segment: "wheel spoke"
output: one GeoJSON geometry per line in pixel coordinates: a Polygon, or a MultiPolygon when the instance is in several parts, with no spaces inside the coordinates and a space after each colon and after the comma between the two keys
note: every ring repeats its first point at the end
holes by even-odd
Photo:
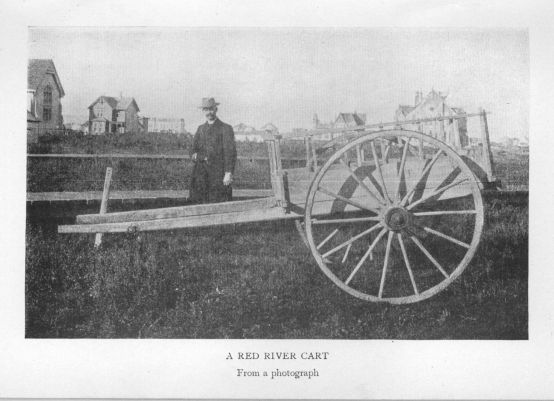
{"type": "Polygon", "coordinates": [[[391,201],[386,188],[384,181],[380,164],[379,159],[376,152],[374,141],[371,141],[371,147],[374,160],[376,169],[378,174],[378,177],[380,180],[379,184],[381,185],[383,193],[383,197],[390,203],[391,201]]]}
{"type": "Polygon", "coordinates": [[[411,236],[412,241],[417,245],[420,249],[428,258],[433,264],[446,278],[450,277],[442,267],[436,260],[415,236],[411,236]]]}
{"type": "Polygon", "coordinates": [[[321,254],[322,258],[325,258],[336,252],[346,246],[352,243],[358,239],[368,234],[378,228],[381,227],[381,223],[377,223],[377,224],[357,235],[334,248],[322,255],[321,254]]]}
{"type": "Polygon", "coordinates": [[[337,228],[328,235],[328,236],[315,248],[319,250],[322,246],[330,240],[339,230],[338,228],[337,228]]]}
{"type": "Polygon", "coordinates": [[[341,224],[348,223],[361,222],[376,221],[380,221],[381,219],[380,217],[376,216],[372,216],[368,217],[352,218],[338,219],[316,220],[315,220],[311,223],[315,225],[334,224],[341,224]]]}
{"type": "Polygon", "coordinates": [[[419,294],[412,270],[409,261],[402,236],[399,232],[397,236],[401,249],[405,263],[415,294],[417,295],[419,294]]]}
{"type": "Polygon", "coordinates": [[[423,229],[428,232],[435,235],[443,238],[468,249],[470,248],[470,244],[465,243],[445,234],[425,226],[423,226],[423,229]]]}
{"type": "Polygon", "coordinates": [[[330,196],[349,204],[358,208],[364,210],[370,211],[376,214],[379,214],[379,211],[375,209],[362,205],[359,203],[328,190],[323,187],[319,187],[318,190],[330,196]]]}
{"type": "Polygon", "coordinates": [[[362,151],[361,145],[357,145],[356,148],[356,154],[358,167],[361,166],[364,161],[364,157],[363,150],[362,151]]]}
{"type": "Polygon", "coordinates": [[[381,238],[382,238],[387,231],[387,229],[383,228],[379,233],[370,246],[351,273],[345,282],[346,285],[348,285],[367,258],[369,256],[370,256],[373,249],[381,238]]]}
{"type": "Polygon", "coordinates": [[[391,146],[389,142],[385,147],[382,158],[383,162],[384,163],[388,163],[388,157],[390,150],[391,146]]]}
{"type": "Polygon", "coordinates": [[[349,252],[351,248],[352,244],[349,244],[346,249],[345,252],[345,253],[341,262],[342,263],[344,264],[346,262],[349,252]]]}
{"type": "Polygon", "coordinates": [[[361,187],[374,199],[378,202],[383,205],[385,205],[384,199],[379,199],[365,184],[355,173],[350,167],[350,166],[341,159],[340,158],[340,163],[345,167],[347,168],[350,174],[361,187]]]}
{"type": "Polygon", "coordinates": [[[390,251],[392,239],[394,234],[393,231],[389,231],[386,248],[384,263],[382,272],[380,285],[379,289],[378,298],[382,298],[386,276],[388,265],[390,255],[390,251]]]}
{"type": "Polygon", "coordinates": [[[440,148],[431,160],[423,170],[420,176],[411,189],[405,196],[402,200],[401,202],[401,206],[405,206],[406,203],[424,177],[431,168],[435,163],[443,152],[440,148]]]}
{"type": "Polygon", "coordinates": [[[442,215],[463,214],[477,214],[476,210],[459,210],[457,211],[438,211],[420,212],[416,212],[412,214],[415,216],[423,216],[442,215]]]}
{"type": "Polygon", "coordinates": [[[402,175],[404,171],[406,158],[408,149],[409,147],[409,142],[411,138],[407,138],[406,143],[404,145],[401,161],[400,168],[398,172],[398,184],[396,193],[395,198],[396,200],[400,200],[400,194],[402,175]]]}
{"type": "Polygon", "coordinates": [[[455,182],[438,189],[437,189],[430,194],[426,196],[421,198],[415,202],[407,206],[407,210],[410,210],[416,206],[428,200],[429,199],[434,197],[453,187],[458,185],[468,180],[469,179],[465,178],[463,179],[455,182]]]}

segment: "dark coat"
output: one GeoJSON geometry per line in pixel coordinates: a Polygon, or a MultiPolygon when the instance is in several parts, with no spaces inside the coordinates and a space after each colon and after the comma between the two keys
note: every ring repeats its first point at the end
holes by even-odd
{"type": "Polygon", "coordinates": [[[228,186],[223,185],[223,179],[226,172],[234,173],[237,155],[233,127],[216,119],[213,124],[206,123],[199,126],[193,140],[192,154],[197,153],[197,161],[194,165],[192,175],[190,197],[192,202],[199,203],[212,203],[232,200],[232,189],[230,185],[228,186]]]}

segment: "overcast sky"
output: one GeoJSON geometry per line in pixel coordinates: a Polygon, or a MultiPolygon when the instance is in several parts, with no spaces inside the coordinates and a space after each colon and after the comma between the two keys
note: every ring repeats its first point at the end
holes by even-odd
{"type": "Polygon", "coordinates": [[[413,104],[415,91],[422,90],[426,95],[432,88],[449,94],[448,104],[474,113],[480,107],[492,112],[489,118],[490,137],[499,140],[506,136],[526,137],[528,132],[529,62],[528,33],[522,30],[333,29],[267,29],[263,28],[229,29],[125,28],[110,29],[32,28],[29,34],[29,58],[53,58],[66,94],[62,102],[67,121],[74,115],[86,120],[88,106],[100,95],[135,97],[143,116],[184,118],[187,130],[192,131],[204,120],[197,107],[202,97],[213,96],[220,104],[220,119],[233,125],[241,122],[258,128],[271,121],[284,133],[294,127],[311,127],[314,112],[325,122],[333,119],[338,112],[367,112],[368,122],[391,121],[398,104],[413,104]]]}

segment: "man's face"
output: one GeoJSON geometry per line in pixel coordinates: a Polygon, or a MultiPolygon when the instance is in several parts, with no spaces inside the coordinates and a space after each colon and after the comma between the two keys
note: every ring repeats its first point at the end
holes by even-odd
{"type": "Polygon", "coordinates": [[[216,119],[217,107],[212,107],[210,108],[203,108],[202,111],[204,112],[205,116],[208,121],[213,121],[216,119]]]}

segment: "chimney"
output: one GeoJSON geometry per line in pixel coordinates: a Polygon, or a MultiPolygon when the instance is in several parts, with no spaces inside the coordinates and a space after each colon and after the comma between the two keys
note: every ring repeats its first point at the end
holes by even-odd
{"type": "Polygon", "coordinates": [[[422,93],[420,91],[416,91],[415,97],[414,106],[417,106],[421,101],[422,93]]]}

